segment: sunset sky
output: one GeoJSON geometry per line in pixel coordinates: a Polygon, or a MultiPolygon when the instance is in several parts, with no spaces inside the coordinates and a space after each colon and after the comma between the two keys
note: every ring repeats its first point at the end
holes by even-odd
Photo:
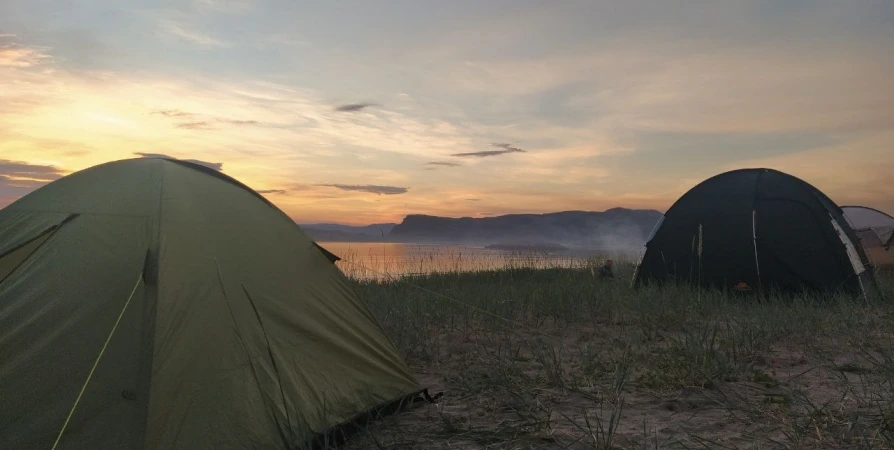
{"type": "Polygon", "coordinates": [[[641,1],[425,0],[334,1],[266,0],[4,0],[0,2],[0,207],[53,179],[107,161],[158,154],[207,162],[260,191],[299,222],[331,221],[354,224],[400,221],[408,213],[462,216],[569,210],[601,210],[616,206],[664,209],[698,181],[729,169],[763,166],[786,171],[815,185],[841,204],[864,204],[894,213],[894,0],[641,1]]]}

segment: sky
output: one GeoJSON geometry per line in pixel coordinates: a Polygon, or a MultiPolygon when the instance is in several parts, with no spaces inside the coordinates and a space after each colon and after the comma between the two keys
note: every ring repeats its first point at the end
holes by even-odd
{"type": "Polygon", "coordinates": [[[202,161],[256,189],[299,222],[398,223],[407,214],[484,217],[502,214],[604,209],[615,207],[667,209],[679,196],[705,178],[739,167],[769,167],[807,180],[841,205],[862,204],[894,213],[894,7],[891,0],[760,0],[651,1],[415,0],[314,2],[295,0],[80,0],[5,0],[0,3],[0,207],[61,176],[108,161],[159,155],[202,161]]]}

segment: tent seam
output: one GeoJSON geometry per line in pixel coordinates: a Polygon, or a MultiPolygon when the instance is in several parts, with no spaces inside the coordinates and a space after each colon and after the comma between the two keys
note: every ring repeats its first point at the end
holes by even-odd
{"type": "Polygon", "coordinates": [[[276,424],[280,431],[280,437],[284,443],[288,445],[287,435],[283,432],[282,425],[275,415],[273,410],[267,402],[264,390],[261,385],[254,363],[254,359],[249,351],[241,332],[230,302],[229,296],[226,293],[226,288],[222,278],[220,267],[215,257],[214,262],[218,279],[218,283],[227,306],[233,325],[237,337],[248,360],[249,365],[261,398],[268,410],[272,419],[276,424]]]}
{"type": "Polygon", "coordinates": [[[267,349],[270,360],[279,385],[282,400],[287,422],[288,430],[292,432],[293,428],[286,398],[280,373],[274,357],[267,333],[258,310],[253,299],[247,290],[244,284],[240,283],[246,296],[249,301],[256,316],[260,327],[264,336],[267,349]]]}
{"type": "MultiPolygon", "coordinates": [[[[142,322],[145,332],[147,354],[144,362],[146,377],[145,384],[146,388],[145,413],[142,436],[134,436],[134,440],[139,440],[145,447],[146,439],[149,434],[149,423],[155,350],[155,330],[161,271],[160,266],[161,260],[160,256],[162,229],[163,203],[165,188],[166,171],[162,169],[159,184],[156,214],[155,233],[154,239],[150,238],[149,251],[154,257],[155,263],[151,269],[156,272],[151,278],[154,283],[147,283],[147,288],[151,285],[153,289],[147,289],[147,293],[154,291],[154,298],[144,299],[144,315],[142,322]],[[146,314],[146,309],[150,310],[150,314],[146,314]]],[[[147,224],[151,223],[148,216],[144,216],[147,224]]]]}

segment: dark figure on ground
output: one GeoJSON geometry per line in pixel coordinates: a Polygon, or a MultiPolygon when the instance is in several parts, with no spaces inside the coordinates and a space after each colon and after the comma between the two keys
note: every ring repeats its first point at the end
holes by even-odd
{"type": "Polygon", "coordinates": [[[612,264],[613,264],[612,260],[608,259],[609,260],[605,260],[604,264],[600,266],[598,270],[599,278],[613,278],[612,264]]]}

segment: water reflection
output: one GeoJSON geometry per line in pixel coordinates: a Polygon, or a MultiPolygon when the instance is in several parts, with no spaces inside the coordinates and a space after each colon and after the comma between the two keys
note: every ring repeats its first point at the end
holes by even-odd
{"type": "Polygon", "coordinates": [[[442,272],[465,272],[500,269],[512,267],[521,268],[566,268],[585,267],[604,258],[610,258],[621,261],[636,259],[638,255],[634,252],[605,251],[595,250],[573,250],[558,252],[525,252],[489,249],[482,246],[466,245],[371,243],[319,242],[320,245],[343,259],[336,264],[346,275],[356,278],[388,278],[406,275],[442,272]]]}

